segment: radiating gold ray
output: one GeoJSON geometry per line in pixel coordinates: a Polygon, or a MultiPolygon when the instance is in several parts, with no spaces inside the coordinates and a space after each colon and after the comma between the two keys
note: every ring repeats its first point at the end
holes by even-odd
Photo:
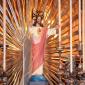
{"type": "MultiPolygon", "coordinates": [[[[12,14],[9,6],[7,2],[7,17],[9,21],[9,23],[7,20],[7,37],[7,41],[6,41],[9,46],[7,49],[7,74],[9,75],[8,80],[9,85],[19,85],[22,77],[22,47],[23,37],[25,33],[26,32],[24,31],[29,29],[29,26],[32,21],[32,11],[35,7],[36,8],[41,11],[44,10],[44,24],[46,24],[46,26],[50,25],[51,27],[55,27],[55,26],[58,22],[58,3],[54,3],[59,1],[56,1],[58,0],[6,0],[10,2],[13,8],[17,21],[16,23],[15,20],[13,16],[14,14],[12,14]],[[39,2],[37,3],[36,1],[37,1],[39,2]],[[50,22],[50,23],[47,22],[51,21],[50,22]],[[17,25],[18,23],[19,27],[17,25]],[[35,5],[37,4],[37,6],[35,5]]],[[[57,83],[58,79],[57,72],[59,69],[59,61],[60,57],[57,49],[59,45],[58,42],[59,44],[58,38],[54,38],[54,34],[53,36],[48,37],[46,44],[45,60],[44,65],[44,75],[47,79],[50,85],[58,85],[57,83]]],[[[61,30],[62,36],[62,42],[61,42],[63,46],[68,47],[69,47],[69,37],[70,39],[69,32],[70,32],[69,27],[70,29],[69,22],[69,16],[70,12],[69,7],[69,0],[61,0],[61,18],[61,26],[62,32],[61,30]]],[[[79,53],[76,47],[74,45],[79,43],[78,26],[78,2],[75,0],[73,3],[73,41],[73,55],[78,55],[79,53]]],[[[63,65],[63,62],[69,62],[69,56],[68,56],[70,52],[69,49],[64,49],[61,56],[61,61],[63,65]]],[[[0,44],[3,45],[3,29],[1,25],[3,24],[3,14],[0,10],[0,44]]],[[[2,57],[3,51],[2,53],[2,48],[0,48],[0,65],[2,62],[2,57]]],[[[0,7],[1,5],[2,7],[2,3],[1,2],[4,0],[0,0],[0,7]]],[[[0,69],[2,69],[1,66],[0,69]]],[[[64,78],[63,79],[64,81],[64,78]]]]}
{"type": "Polygon", "coordinates": [[[37,10],[38,9],[40,11],[42,11],[43,4],[43,0],[38,0],[37,10]]]}
{"type": "Polygon", "coordinates": [[[20,17],[16,6],[16,2],[17,1],[13,0],[14,9],[16,13],[16,16],[18,17],[19,25],[20,23],[20,17]]]}

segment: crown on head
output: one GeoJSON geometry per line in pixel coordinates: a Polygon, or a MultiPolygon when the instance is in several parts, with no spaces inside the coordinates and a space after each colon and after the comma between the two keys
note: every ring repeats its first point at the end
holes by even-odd
{"type": "Polygon", "coordinates": [[[39,11],[35,9],[33,9],[32,12],[32,19],[35,17],[37,20],[37,17],[41,17],[43,19],[44,18],[44,14],[43,11],[39,11]]]}

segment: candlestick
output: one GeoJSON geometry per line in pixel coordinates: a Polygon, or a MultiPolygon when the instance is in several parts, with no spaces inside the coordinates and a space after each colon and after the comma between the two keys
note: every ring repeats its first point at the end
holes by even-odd
{"type": "Polygon", "coordinates": [[[6,0],[3,0],[3,70],[5,73],[6,69],[6,0]]]}
{"type": "Polygon", "coordinates": [[[85,72],[85,36],[84,38],[85,34],[85,0],[82,0],[82,7],[83,5],[82,9],[83,7],[82,13],[83,11],[82,16],[82,36],[83,48],[83,72],[85,72]]]}
{"type": "Polygon", "coordinates": [[[70,0],[70,71],[72,74],[73,70],[73,63],[72,50],[72,0],[70,0]]]}

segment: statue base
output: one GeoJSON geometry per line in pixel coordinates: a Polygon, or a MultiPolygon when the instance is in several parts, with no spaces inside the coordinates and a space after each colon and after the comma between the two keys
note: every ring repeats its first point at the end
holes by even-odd
{"type": "Polygon", "coordinates": [[[43,75],[34,75],[30,78],[30,82],[29,85],[48,85],[48,81],[46,79],[43,75]]]}

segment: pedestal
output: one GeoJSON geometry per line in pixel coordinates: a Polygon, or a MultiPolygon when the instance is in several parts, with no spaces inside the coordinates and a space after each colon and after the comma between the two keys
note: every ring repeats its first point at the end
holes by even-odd
{"type": "Polygon", "coordinates": [[[33,75],[30,80],[29,85],[48,85],[48,81],[46,79],[43,75],[33,75]]]}

